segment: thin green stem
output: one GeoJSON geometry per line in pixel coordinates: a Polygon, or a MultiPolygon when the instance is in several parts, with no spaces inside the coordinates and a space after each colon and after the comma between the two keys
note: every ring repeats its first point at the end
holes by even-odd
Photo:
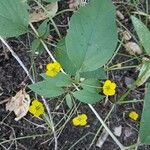
{"type": "MultiPolygon", "coordinates": [[[[95,135],[95,136],[92,141],[88,149],[89,150],[90,150],[90,149],[98,135],[103,127],[102,125],[101,125],[96,134],[95,135]]],[[[109,112],[105,118],[104,121],[105,123],[107,119],[108,119],[112,112],[115,106],[115,104],[114,104],[109,112]]]]}
{"type": "Polygon", "coordinates": [[[117,49],[112,57],[106,65],[107,66],[111,63],[114,58],[120,49],[122,44],[123,44],[123,38],[120,42],[119,40],[120,43],[117,49]]]}
{"type": "Polygon", "coordinates": [[[47,134],[40,134],[27,136],[22,137],[18,137],[13,139],[6,140],[2,142],[0,142],[0,145],[10,142],[16,140],[28,139],[29,138],[41,137],[46,136],[51,134],[49,133],[45,133],[47,134]]]}
{"type": "Polygon", "coordinates": [[[116,70],[129,69],[138,67],[140,65],[132,65],[134,66],[130,66],[120,67],[114,68],[110,68],[106,69],[109,71],[112,70],[110,71],[116,70]]]}
{"type": "Polygon", "coordinates": [[[90,132],[88,133],[83,136],[76,142],[67,150],[72,150],[75,145],[76,145],[86,137],[93,134],[93,133],[90,132]]]}
{"type": "Polygon", "coordinates": [[[143,102],[145,100],[139,100],[133,99],[135,100],[122,101],[117,101],[116,104],[121,104],[134,103],[143,102]]]}
{"type": "Polygon", "coordinates": [[[56,13],[54,17],[66,12],[73,12],[75,10],[73,9],[66,9],[61,11],[60,11],[57,13],[56,13]]]}
{"type": "MultiPolygon", "coordinates": [[[[61,40],[62,37],[60,33],[58,28],[57,27],[57,26],[54,21],[53,18],[49,15],[48,16],[49,18],[55,29],[55,30],[61,40]]],[[[48,12],[42,4],[36,0],[33,1],[36,3],[37,3],[37,5],[41,7],[47,15],[48,14],[50,14],[48,12]]]]}
{"type": "Polygon", "coordinates": [[[91,109],[96,116],[97,118],[101,123],[105,129],[109,134],[111,137],[116,143],[120,148],[121,150],[125,150],[125,148],[120,142],[114,135],[111,131],[106,124],[99,115],[96,111],[91,104],[88,104],[91,109]]]}

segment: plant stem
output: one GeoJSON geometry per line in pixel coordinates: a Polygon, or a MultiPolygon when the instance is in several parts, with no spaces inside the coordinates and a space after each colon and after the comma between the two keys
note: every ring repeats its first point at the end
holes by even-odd
{"type": "Polygon", "coordinates": [[[132,100],[128,101],[130,100],[126,101],[120,101],[116,102],[116,104],[120,104],[133,103],[143,102],[145,100],[139,100],[133,99],[135,100],[132,100]]]}
{"type": "Polygon", "coordinates": [[[96,111],[91,104],[88,104],[88,105],[96,116],[97,118],[101,123],[106,130],[112,138],[120,148],[121,150],[125,150],[125,148],[118,140],[111,131],[106,124],[99,115],[96,111]]]}
{"type": "Polygon", "coordinates": [[[23,63],[17,55],[7,43],[0,35],[0,39],[2,42],[7,48],[11,53],[12,55],[17,61],[26,73],[29,78],[33,84],[34,82],[34,81],[31,76],[27,69],[23,63]]]}
{"type": "Polygon", "coordinates": [[[57,13],[56,13],[54,17],[66,12],[73,12],[75,10],[73,9],[66,9],[61,11],[60,11],[57,13]]]}
{"type": "Polygon", "coordinates": [[[106,69],[108,71],[112,70],[110,71],[116,70],[129,69],[138,67],[140,65],[135,65],[131,66],[120,67],[112,68],[114,67],[106,69]]]}
{"type": "MultiPolygon", "coordinates": [[[[90,149],[94,142],[101,130],[103,126],[101,125],[96,134],[95,135],[95,136],[92,141],[88,149],[89,150],[90,150],[90,149]]],[[[111,109],[107,115],[104,120],[105,123],[106,121],[109,117],[114,109],[115,105],[114,103],[111,109]]]]}
{"type": "Polygon", "coordinates": [[[47,110],[48,115],[50,120],[50,122],[48,122],[48,126],[51,127],[54,137],[55,142],[55,146],[54,150],[58,150],[58,146],[57,137],[55,130],[55,129],[52,116],[51,113],[50,108],[47,103],[45,99],[42,97],[42,99],[47,110]]]}
{"type": "Polygon", "coordinates": [[[32,135],[30,136],[19,137],[12,139],[6,140],[2,142],[0,142],[0,145],[10,142],[14,140],[18,140],[30,138],[39,137],[46,136],[50,134],[51,133],[47,133],[45,134],[32,135]]]}
{"type": "MultiPolygon", "coordinates": [[[[62,38],[60,33],[54,21],[53,22],[53,18],[50,16],[48,16],[55,29],[55,30],[57,33],[60,39],[62,38]]],[[[42,4],[36,0],[33,1],[36,3],[37,3],[37,5],[41,7],[45,12],[47,15],[48,13],[48,12],[42,4]]]]}

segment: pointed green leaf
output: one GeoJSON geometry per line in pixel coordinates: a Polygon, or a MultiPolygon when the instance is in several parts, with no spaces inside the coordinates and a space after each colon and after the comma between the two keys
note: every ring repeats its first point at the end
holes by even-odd
{"type": "Polygon", "coordinates": [[[139,86],[140,86],[145,83],[150,76],[150,60],[145,60],[142,65],[141,69],[140,70],[140,74],[139,72],[138,78],[136,82],[136,85],[139,86]]]}
{"type": "Polygon", "coordinates": [[[58,87],[65,87],[69,86],[72,82],[70,77],[68,75],[61,73],[60,72],[57,76],[53,77],[46,76],[46,74],[44,73],[40,75],[45,79],[45,80],[58,87]]]}
{"type": "Polygon", "coordinates": [[[34,54],[38,49],[40,45],[40,43],[41,43],[39,39],[34,39],[31,44],[31,49],[34,54]]]}
{"type": "Polygon", "coordinates": [[[103,67],[99,68],[97,70],[86,72],[81,73],[81,77],[85,78],[89,78],[102,79],[106,79],[106,74],[103,67]]]}
{"type": "Polygon", "coordinates": [[[66,96],[66,100],[67,106],[71,109],[73,105],[72,99],[70,94],[67,94],[66,96]]]}
{"type": "Polygon", "coordinates": [[[49,83],[46,79],[46,81],[39,82],[31,85],[29,85],[29,88],[34,92],[41,96],[44,96],[46,98],[56,97],[63,94],[64,92],[65,91],[61,88],[56,86],[50,82],[49,83]]]}
{"type": "Polygon", "coordinates": [[[93,104],[100,101],[101,99],[102,101],[102,96],[101,95],[97,93],[93,93],[86,90],[79,90],[81,91],[77,91],[73,93],[73,96],[80,101],[84,103],[93,104]]]}
{"type": "Polygon", "coordinates": [[[28,13],[27,11],[28,7],[26,3],[20,0],[1,0],[0,3],[0,35],[3,37],[11,37],[18,36],[27,32],[28,31],[28,27],[29,19],[28,13]]]}
{"type": "Polygon", "coordinates": [[[141,144],[148,144],[149,146],[150,142],[150,83],[148,83],[148,87],[146,91],[144,101],[144,105],[143,110],[142,117],[140,125],[140,138],[141,144]]]}
{"type": "Polygon", "coordinates": [[[145,27],[144,22],[143,24],[140,20],[133,16],[131,16],[132,21],[134,26],[139,38],[141,43],[148,55],[150,55],[150,43],[149,45],[150,41],[150,32],[146,26],[145,27]]]}
{"type": "Polygon", "coordinates": [[[68,33],[66,37],[66,41],[67,53],[70,59],[78,70],[81,72],[93,71],[103,66],[112,56],[116,47],[117,41],[117,33],[115,19],[115,14],[116,12],[111,0],[91,0],[89,4],[85,7],[80,7],[79,11],[75,12],[71,18],[70,23],[70,27],[68,31],[68,33]]]}
{"type": "Polygon", "coordinates": [[[82,82],[81,81],[81,86],[83,89],[84,90],[88,91],[92,93],[99,93],[100,91],[100,84],[98,80],[93,78],[89,78],[91,79],[87,79],[82,82]]]}
{"type": "Polygon", "coordinates": [[[39,27],[37,31],[38,31],[39,37],[46,39],[48,37],[49,33],[49,25],[48,20],[46,20],[42,22],[39,27]]]}
{"type": "Polygon", "coordinates": [[[55,51],[55,56],[57,60],[62,66],[62,67],[65,71],[67,73],[71,75],[75,75],[77,70],[74,65],[69,58],[67,54],[65,42],[65,39],[61,39],[58,43],[57,48],[55,51]]]}

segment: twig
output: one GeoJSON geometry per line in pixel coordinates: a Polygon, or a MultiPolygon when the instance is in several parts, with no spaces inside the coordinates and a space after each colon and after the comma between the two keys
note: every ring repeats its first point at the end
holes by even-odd
{"type": "Polygon", "coordinates": [[[0,39],[2,42],[8,49],[11,53],[12,55],[17,61],[24,70],[31,81],[33,84],[34,82],[26,67],[25,67],[23,63],[17,55],[7,43],[0,35],[0,39]]]}
{"type": "Polygon", "coordinates": [[[106,130],[112,138],[120,148],[121,150],[125,150],[125,148],[118,140],[107,126],[105,123],[96,111],[91,104],[88,104],[91,109],[96,116],[97,118],[101,123],[106,130]]]}
{"type": "Polygon", "coordinates": [[[9,98],[1,101],[0,100],[0,105],[2,105],[2,104],[7,102],[11,99],[9,98]]]}
{"type": "MultiPolygon", "coordinates": [[[[28,71],[26,67],[25,67],[23,63],[17,55],[11,48],[4,39],[0,36],[0,39],[3,43],[8,49],[11,53],[12,55],[18,62],[24,70],[28,76],[32,83],[35,83],[28,71]]],[[[50,119],[52,124],[52,130],[54,135],[55,143],[55,150],[57,150],[57,139],[54,127],[53,121],[51,120],[52,118],[50,111],[50,110],[46,101],[43,97],[42,99],[43,101],[48,113],[50,119]]]]}
{"type": "Polygon", "coordinates": [[[47,110],[48,115],[51,123],[51,128],[54,136],[55,146],[54,150],[57,150],[58,149],[58,145],[57,138],[54,125],[51,113],[50,108],[47,103],[45,99],[44,98],[43,96],[42,99],[47,110]]]}

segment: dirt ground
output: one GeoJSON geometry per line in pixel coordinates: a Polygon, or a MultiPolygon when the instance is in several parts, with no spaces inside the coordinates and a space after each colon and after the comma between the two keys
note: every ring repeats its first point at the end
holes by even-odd
{"type": "MultiPolygon", "coordinates": [[[[38,125],[44,124],[43,121],[33,117],[29,112],[26,117],[17,122],[13,119],[15,118],[14,114],[6,111],[5,107],[5,103],[0,105],[0,107],[0,150],[6,149],[13,150],[54,150],[54,144],[53,135],[42,135],[48,133],[48,129],[38,125]],[[15,140],[9,140],[17,137],[24,137],[26,138],[15,140]],[[3,140],[7,141],[3,144],[1,144],[3,140]],[[41,135],[41,136],[36,137],[36,135],[41,135]]],[[[101,125],[98,120],[86,104],[80,104],[78,109],[83,113],[86,113],[88,117],[88,125],[85,127],[74,127],[70,121],[65,125],[58,138],[58,144],[59,150],[69,150],[69,147],[73,150],[88,150],[91,143],[95,135],[99,129],[101,125]],[[75,145],[71,148],[74,143],[75,145]]],[[[24,71],[15,59],[2,43],[0,43],[0,102],[12,96],[21,89],[25,87],[31,83],[29,79],[26,75],[24,71]]],[[[133,121],[128,118],[129,111],[135,110],[141,115],[143,105],[142,101],[138,103],[131,103],[116,105],[110,116],[107,121],[108,126],[113,130],[120,125],[122,128],[121,136],[117,137],[122,144],[126,146],[129,146],[136,143],[138,136],[140,117],[137,121],[133,121]]],[[[94,107],[102,118],[106,117],[112,105],[126,90],[129,85],[133,83],[137,77],[139,70],[131,68],[131,69],[120,70],[110,71],[108,73],[109,78],[116,82],[117,86],[117,95],[109,99],[106,105],[104,101],[97,103],[94,107]]],[[[13,38],[7,39],[8,43],[17,54],[27,68],[31,71],[31,58],[29,45],[30,45],[32,39],[31,35],[27,34],[17,38],[13,38]]],[[[133,33],[133,27],[130,20],[129,15],[135,8],[129,5],[128,1],[123,1],[117,0],[115,4],[118,10],[121,11],[125,18],[125,19],[119,21],[133,33]]],[[[54,123],[57,123],[68,110],[68,108],[65,103],[56,111],[56,106],[62,99],[62,97],[58,97],[56,100],[48,101],[50,107],[53,115],[54,123]]],[[[93,150],[119,150],[118,146],[115,143],[108,135],[108,137],[101,148],[96,147],[96,142],[98,138],[101,134],[102,130],[101,130],[96,139],[92,145],[90,149],[93,150]]],[[[37,74],[43,72],[45,68],[46,63],[51,60],[46,52],[41,55],[34,57],[36,68],[37,74]]],[[[143,99],[145,90],[143,85],[130,93],[126,100],[143,99]]],[[[123,47],[119,51],[117,55],[114,59],[112,63],[115,64],[127,60],[133,57],[126,53],[123,47]]],[[[68,20],[71,15],[72,14],[67,12],[55,18],[56,25],[68,25],[68,20]]],[[[59,10],[62,10],[68,8],[68,0],[61,0],[59,3],[59,10]]],[[[65,35],[68,27],[66,26],[64,27],[58,27],[63,35],[65,35]]],[[[139,146],[137,150],[150,150],[150,146],[139,146]]],[[[128,65],[137,65],[141,62],[135,60],[128,63],[128,65]]],[[[57,37],[55,32],[51,33],[51,34],[56,41],[57,37]]],[[[138,6],[144,8],[145,4],[141,2],[144,5],[138,6]]],[[[38,75],[35,79],[39,80],[38,75]]],[[[53,51],[52,47],[48,48],[53,51]]],[[[73,112],[71,116],[74,116],[73,112]]]]}

